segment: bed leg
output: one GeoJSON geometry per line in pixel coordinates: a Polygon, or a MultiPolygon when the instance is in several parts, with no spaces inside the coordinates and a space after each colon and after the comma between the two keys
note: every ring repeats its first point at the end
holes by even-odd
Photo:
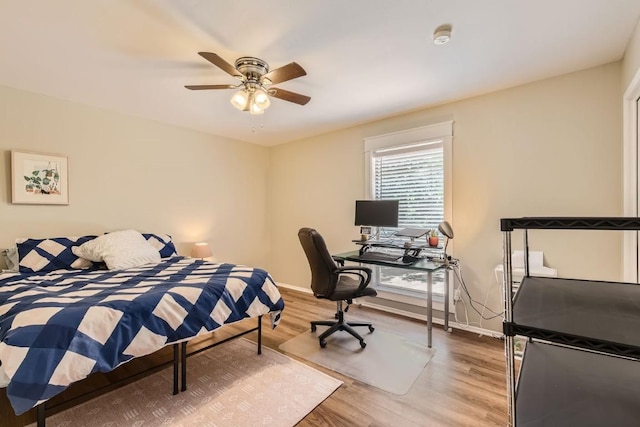
{"type": "Polygon", "coordinates": [[[181,367],[182,371],[181,380],[182,382],[181,387],[181,391],[186,391],[187,389],[187,379],[186,381],[187,373],[186,361],[187,359],[187,343],[186,341],[181,344],[182,345],[181,358],[181,367]]]}
{"type": "Polygon", "coordinates": [[[178,390],[178,371],[179,353],[179,349],[178,344],[173,344],[173,395],[177,395],[179,391],[178,390]]]}
{"type": "Polygon", "coordinates": [[[42,403],[38,405],[37,405],[36,409],[37,411],[37,427],[45,427],[45,405],[46,404],[42,403]]]}
{"type": "Polygon", "coordinates": [[[262,352],[261,353],[261,349],[262,341],[261,343],[262,335],[262,316],[258,316],[258,351],[256,352],[260,355],[262,352]]]}

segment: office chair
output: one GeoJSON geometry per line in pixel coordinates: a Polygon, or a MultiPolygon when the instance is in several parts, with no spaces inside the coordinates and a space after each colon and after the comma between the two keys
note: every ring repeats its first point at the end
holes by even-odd
{"type": "Polygon", "coordinates": [[[318,325],[330,327],[318,337],[321,348],[326,348],[326,338],[337,331],[345,331],[359,340],[362,348],[367,347],[364,339],[352,327],[368,326],[370,332],[375,331],[372,323],[347,323],[344,319],[344,312],[348,310],[348,305],[352,303],[352,299],[365,296],[376,296],[377,292],[373,289],[367,287],[371,279],[371,268],[352,266],[346,267],[337,265],[330,254],[323,238],[314,228],[300,228],[298,236],[309,263],[312,275],[311,287],[316,298],[337,301],[336,321],[311,321],[311,329],[314,333],[318,325]],[[347,302],[347,308],[343,310],[343,301],[347,302]]]}

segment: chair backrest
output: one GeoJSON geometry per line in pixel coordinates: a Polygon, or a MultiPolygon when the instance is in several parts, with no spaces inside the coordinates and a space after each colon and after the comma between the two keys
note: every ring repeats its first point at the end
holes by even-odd
{"type": "Polygon", "coordinates": [[[337,266],[330,254],[323,238],[315,229],[309,228],[301,228],[298,233],[298,236],[309,263],[312,277],[311,282],[311,287],[316,297],[327,298],[332,295],[335,290],[338,278],[337,266]]]}

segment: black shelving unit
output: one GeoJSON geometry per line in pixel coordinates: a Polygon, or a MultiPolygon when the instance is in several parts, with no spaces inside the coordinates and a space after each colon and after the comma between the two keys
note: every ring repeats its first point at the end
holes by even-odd
{"type": "Polygon", "coordinates": [[[640,285],[632,283],[534,277],[529,274],[528,257],[528,231],[536,229],[561,230],[640,230],[640,218],[598,217],[529,217],[500,219],[503,238],[504,290],[505,317],[503,323],[507,371],[507,386],[510,421],[512,426],[563,426],[567,425],[592,426],[640,426],[640,285]],[[512,296],[511,232],[523,229],[525,261],[525,275],[516,293],[512,296]],[[529,341],[526,347],[518,378],[515,374],[514,339],[516,335],[528,337],[529,341]]]}

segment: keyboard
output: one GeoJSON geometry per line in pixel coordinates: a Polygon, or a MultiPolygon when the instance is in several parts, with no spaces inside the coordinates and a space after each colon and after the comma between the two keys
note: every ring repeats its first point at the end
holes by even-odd
{"type": "Polygon", "coordinates": [[[382,252],[374,251],[369,251],[360,255],[360,258],[365,260],[382,261],[396,261],[403,256],[400,254],[394,254],[382,252]]]}

